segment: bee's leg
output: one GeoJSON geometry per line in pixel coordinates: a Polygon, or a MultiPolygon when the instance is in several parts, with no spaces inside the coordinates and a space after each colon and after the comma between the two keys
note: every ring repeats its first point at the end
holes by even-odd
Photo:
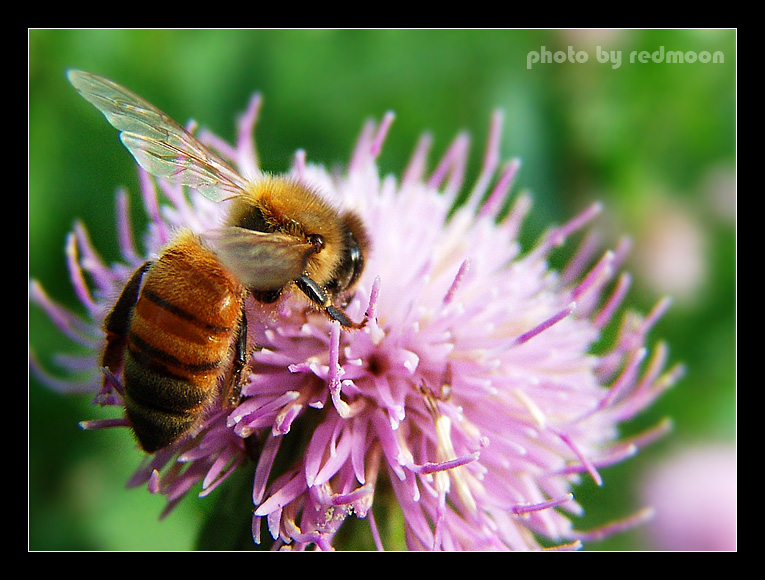
{"type": "MultiPolygon", "coordinates": [[[[152,261],[148,261],[135,271],[123,289],[109,314],[105,317],[104,326],[106,341],[101,362],[103,367],[109,370],[109,374],[115,375],[122,369],[124,351],[130,326],[131,313],[138,299],[142,279],[144,275],[152,265],[152,261]]],[[[105,374],[104,381],[104,387],[110,376],[105,374]]]]}
{"type": "Polygon", "coordinates": [[[227,389],[227,393],[228,403],[233,406],[238,405],[241,395],[243,370],[247,363],[247,318],[245,309],[243,307],[240,321],[235,340],[232,367],[227,389]]]}
{"type": "MultiPolygon", "coordinates": [[[[247,317],[243,302],[242,315],[237,332],[234,347],[234,355],[226,393],[224,393],[225,399],[231,407],[239,404],[241,397],[244,369],[247,364],[247,317]]],[[[259,458],[262,447],[262,438],[258,433],[254,433],[244,439],[244,444],[245,450],[249,457],[255,461],[259,458]]]]}
{"type": "Polygon", "coordinates": [[[324,290],[310,278],[305,275],[301,275],[295,282],[299,289],[314,303],[323,309],[330,318],[339,322],[343,327],[356,329],[362,328],[366,321],[359,324],[352,322],[342,310],[334,306],[324,290]]]}

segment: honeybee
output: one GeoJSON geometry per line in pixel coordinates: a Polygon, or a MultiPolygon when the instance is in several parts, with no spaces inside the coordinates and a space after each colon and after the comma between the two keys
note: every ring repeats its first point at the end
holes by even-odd
{"type": "Polygon", "coordinates": [[[238,174],[227,162],[152,104],[110,80],[88,72],[68,71],[69,80],[85,99],[97,107],[118,131],[122,142],[141,166],[155,176],[195,188],[209,200],[231,203],[225,224],[210,235],[198,236],[184,230],[165,248],[157,260],[144,263],[130,278],[104,322],[106,341],[101,361],[107,376],[122,373],[125,410],[140,446],[149,453],[161,449],[196,430],[216,400],[233,402],[238,398],[247,357],[247,320],[244,303],[248,294],[265,304],[277,301],[286,289],[297,289],[308,298],[308,303],[348,329],[359,328],[335,302],[353,288],[363,270],[369,240],[359,216],[334,208],[312,189],[285,177],[261,176],[251,182],[238,174]]]}

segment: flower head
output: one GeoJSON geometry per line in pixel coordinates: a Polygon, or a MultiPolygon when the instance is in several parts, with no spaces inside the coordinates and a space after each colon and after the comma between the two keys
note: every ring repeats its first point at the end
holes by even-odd
{"type": "MultiPolygon", "coordinates": [[[[619,439],[618,425],[641,411],[676,379],[678,367],[664,371],[668,349],[660,343],[651,354],[645,346],[647,333],[668,304],[662,300],[647,316],[625,313],[613,344],[596,352],[604,327],[614,328],[630,278],[618,273],[627,244],[596,257],[595,237],[587,236],[561,273],[548,266],[549,255],[595,217],[600,209],[596,204],[562,226],[552,228],[527,252],[517,237],[531,200],[523,193],[504,209],[519,163],[499,164],[500,114],[494,117],[481,174],[461,205],[469,140],[461,134],[431,172],[427,167],[429,136],[420,141],[402,178],[380,175],[376,162],[393,116],[365,126],[345,172],[338,174],[310,164],[299,151],[290,172],[294,178],[317,189],[337,207],[352,209],[364,220],[372,246],[363,275],[344,310],[352,320],[368,320],[363,329],[348,331],[288,291],[274,305],[247,299],[249,357],[241,400],[233,409],[221,400],[199,431],[147,457],[130,482],[167,496],[169,510],[200,481],[203,496],[213,491],[243,462],[255,458],[253,536],[259,542],[265,529],[280,547],[330,549],[339,526],[349,517],[367,518],[379,548],[386,547],[375,526],[374,509],[394,499],[400,507],[409,549],[536,549],[544,545],[576,546],[589,535],[576,531],[569,516],[582,513],[571,491],[583,473],[601,483],[599,468],[624,459],[666,429],[666,423],[630,440],[619,439]],[[277,472],[275,458],[286,448],[301,450],[278,463],[287,467],[277,472]]],[[[30,284],[30,299],[44,308],[67,336],[91,349],[83,359],[66,358],[63,365],[79,374],[76,383],[54,378],[32,360],[32,370],[56,390],[95,392],[100,405],[123,406],[120,376],[103,381],[99,360],[104,341],[102,323],[123,285],[145,258],[159,255],[178,227],[206,233],[222,222],[227,206],[141,171],[141,194],[150,222],[139,249],[134,242],[124,192],[117,195],[117,223],[124,264],[106,265],[98,256],[80,223],[66,242],[71,278],[86,312],[83,318],[55,304],[35,281],[30,284]]],[[[248,176],[259,172],[252,136],[261,100],[256,96],[239,122],[238,140],[232,145],[205,131],[197,136],[248,176]]],[[[119,412],[112,421],[83,421],[84,428],[129,425],[119,412]]]]}

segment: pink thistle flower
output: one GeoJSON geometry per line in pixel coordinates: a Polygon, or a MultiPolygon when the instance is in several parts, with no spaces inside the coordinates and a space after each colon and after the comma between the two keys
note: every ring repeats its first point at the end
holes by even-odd
{"type": "MultiPolygon", "coordinates": [[[[362,330],[348,331],[287,293],[275,306],[248,300],[249,377],[236,408],[212,408],[202,430],[148,456],[129,482],[167,496],[167,512],[197,484],[207,496],[244,462],[255,456],[253,536],[258,543],[265,529],[277,547],[331,549],[336,532],[348,517],[366,518],[379,549],[386,547],[373,518],[376,508],[393,499],[399,504],[410,550],[534,550],[549,545],[575,549],[581,542],[643,520],[644,512],[588,534],[574,530],[571,517],[583,513],[571,492],[583,473],[601,484],[600,468],[623,460],[668,429],[666,421],[636,438],[619,439],[618,426],[651,404],[679,376],[680,367],[665,370],[667,347],[660,343],[651,353],[645,345],[648,332],[667,307],[664,300],[645,316],[627,311],[612,344],[601,352],[594,352],[605,326],[614,326],[631,280],[619,271],[628,244],[597,256],[594,236],[586,239],[562,273],[550,269],[547,258],[601,211],[595,204],[567,223],[550,229],[530,251],[523,252],[517,235],[531,203],[528,194],[518,195],[507,211],[502,211],[520,163],[515,159],[502,166],[498,155],[502,116],[494,115],[482,169],[464,204],[457,206],[468,156],[468,137],[460,134],[432,171],[426,169],[430,138],[421,139],[402,178],[380,175],[376,161],[394,116],[388,114],[379,125],[365,125],[346,171],[338,174],[306,162],[304,153],[297,153],[290,175],[322,192],[330,202],[362,215],[372,242],[364,273],[345,311],[352,320],[369,320],[362,330]],[[275,460],[288,438],[307,442],[282,473],[275,470],[275,460]]],[[[57,359],[75,378],[67,381],[48,373],[31,357],[31,370],[52,388],[64,392],[93,392],[98,405],[122,407],[121,377],[111,377],[103,388],[99,356],[104,343],[102,321],[131,274],[147,257],[158,255],[179,227],[202,233],[216,227],[225,216],[226,203],[213,203],[196,192],[141,172],[141,197],[150,221],[139,249],[134,240],[124,191],[117,195],[117,231],[124,264],[106,265],[91,245],[82,223],[68,237],[66,254],[72,281],[86,314],[80,316],[56,304],[34,280],[30,285],[30,300],[44,309],[66,337],[87,347],[87,355],[57,359]]],[[[234,145],[202,130],[198,137],[248,176],[259,171],[253,136],[261,99],[256,95],[240,120],[234,145]]],[[[129,425],[120,412],[113,420],[82,422],[86,429],[129,425]]]]}

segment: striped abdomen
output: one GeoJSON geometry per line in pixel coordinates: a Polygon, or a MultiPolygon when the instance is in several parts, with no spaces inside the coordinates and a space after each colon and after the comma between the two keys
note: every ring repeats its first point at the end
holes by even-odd
{"type": "Polygon", "coordinates": [[[136,435],[143,448],[150,452],[168,445],[195,426],[220,390],[220,382],[231,367],[232,346],[241,324],[243,305],[243,293],[239,283],[223,269],[213,254],[201,246],[189,235],[172,245],[147,271],[130,319],[124,358],[124,380],[126,409],[136,435]]]}

